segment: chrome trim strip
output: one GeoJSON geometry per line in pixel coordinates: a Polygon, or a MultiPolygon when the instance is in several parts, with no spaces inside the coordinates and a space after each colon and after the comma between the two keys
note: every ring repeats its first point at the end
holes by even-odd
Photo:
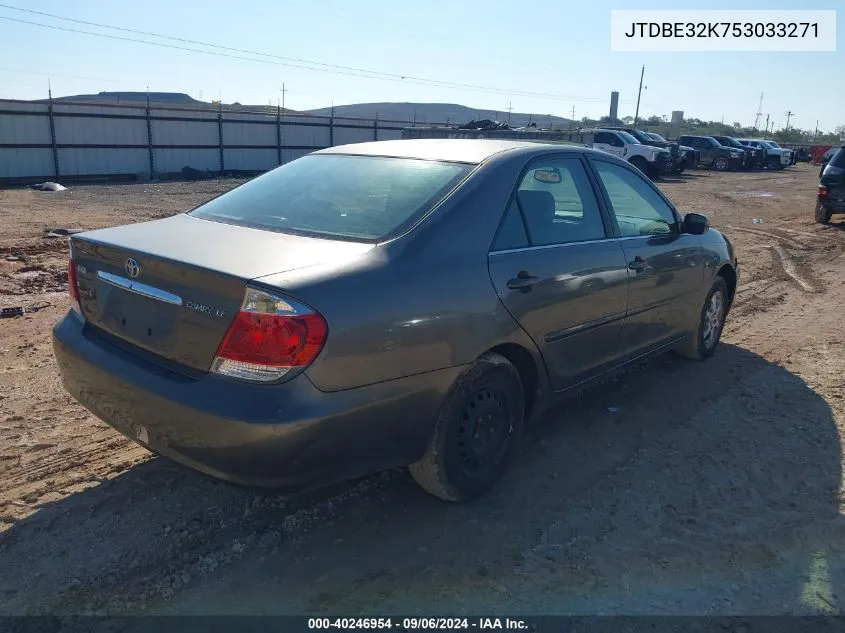
{"type": "Polygon", "coordinates": [[[605,242],[617,241],[621,238],[613,237],[607,237],[605,238],[597,239],[544,245],[524,247],[512,249],[497,250],[488,252],[488,256],[498,255],[556,248],[568,247],[605,242]]]}
{"type": "Polygon", "coordinates": [[[138,282],[134,281],[103,271],[98,271],[97,276],[104,281],[111,284],[134,293],[175,305],[183,305],[183,299],[179,296],[169,292],[138,282]]]}

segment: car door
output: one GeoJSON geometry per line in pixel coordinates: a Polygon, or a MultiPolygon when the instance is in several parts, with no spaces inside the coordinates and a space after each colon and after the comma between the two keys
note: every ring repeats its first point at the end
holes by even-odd
{"type": "Polygon", "coordinates": [[[489,255],[489,269],[493,284],[504,306],[532,338],[543,356],[554,388],[559,390],[573,385],[598,372],[617,359],[627,302],[627,261],[619,240],[609,236],[609,218],[603,213],[584,158],[568,154],[540,158],[528,164],[522,174],[489,255]]]}
{"type": "Polygon", "coordinates": [[[595,171],[626,257],[629,277],[628,305],[621,347],[622,356],[635,355],[663,345],[680,337],[693,327],[700,311],[705,273],[705,254],[700,236],[680,232],[680,216],[664,196],[646,179],[626,165],[591,157],[590,161],[595,171]]]}
{"type": "Polygon", "coordinates": [[[604,131],[598,131],[594,136],[593,147],[619,157],[623,157],[625,153],[625,148],[624,143],[615,133],[604,131]]]}

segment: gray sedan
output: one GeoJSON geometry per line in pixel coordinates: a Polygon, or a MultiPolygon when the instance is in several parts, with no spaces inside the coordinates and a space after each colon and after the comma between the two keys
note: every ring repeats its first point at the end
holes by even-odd
{"type": "Polygon", "coordinates": [[[681,215],[651,182],[623,160],[578,146],[491,140],[410,140],[358,144],[326,149],[281,166],[186,213],[160,220],[72,235],[69,276],[72,310],[54,327],[54,348],[65,389],[106,423],[152,450],[215,477],[250,485],[299,488],[350,479],[373,471],[409,465],[415,479],[428,491],[446,500],[467,500],[482,494],[502,475],[527,419],[540,413],[559,395],[646,356],[673,349],[696,360],[713,355],[738,282],[739,268],[730,242],[699,214],[681,215]]]}

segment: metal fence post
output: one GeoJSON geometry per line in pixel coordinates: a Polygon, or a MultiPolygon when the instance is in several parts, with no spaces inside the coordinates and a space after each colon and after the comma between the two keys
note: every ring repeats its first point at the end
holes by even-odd
{"type": "Polygon", "coordinates": [[[281,110],[280,105],[277,105],[277,159],[278,165],[282,165],[282,145],[281,122],[281,110]]]}
{"type": "Polygon", "coordinates": [[[155,157],[153,145],[153,140],[152,123],[150,106],[148,97],[146,108],[146,118],[148,138],[149,166],[151,178],[155,178],[156,174],[155,157]]]}
{"type": "Polygon", "coordinates": [[[225,168],[224,157],[223,130],[222,107],[222,99],[218,105],[218,127],[219,149],[220,176],[222,176],[225,168]]]}
{"type": "Polygon", "coordinates": [[[60,175],[56,136],[55,123],[52,97],[50,91],[50,96],[48,106],[49,124],[50,128],[52,152],[55,176],[58,179],[60,175]]]}
{"type": "Polygon", "coordinates": [[[377,112],[374,121],[374,141],[378,141],[378,114],[377,112]]]}
{"type": "Polygon", "coordinates": [[[331,109],[331,114],[329,122],[329,146],[332,147],[334,146],[334,125],[333,121],[334,117],[334,105],[331,109]]]}

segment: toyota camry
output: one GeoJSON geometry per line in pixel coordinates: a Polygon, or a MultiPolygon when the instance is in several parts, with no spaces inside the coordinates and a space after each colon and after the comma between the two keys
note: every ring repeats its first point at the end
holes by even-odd
{"type": "Polygon", "coordinates": [[[606,153],[572,145],[514,141],[450,139],[373,142],[329,148],[280,166],[190,211],[166,219],[75,234],[70,239],[69,283],[72,308],[53,330],[54,348],[64,386],[77,400],[112,427],[155,452],[213,476],[241,484],[287,488],[327,484],[406,465],[423,488],[445,500],[467,500],[478,496],[500,479],[527,419],[542,412],[557,396],[646,357],[670,350],[701,361],[714,353],[738,283],[739,267],[730,242],[700,214],[683,214],[635,167],[606,153]]]}

